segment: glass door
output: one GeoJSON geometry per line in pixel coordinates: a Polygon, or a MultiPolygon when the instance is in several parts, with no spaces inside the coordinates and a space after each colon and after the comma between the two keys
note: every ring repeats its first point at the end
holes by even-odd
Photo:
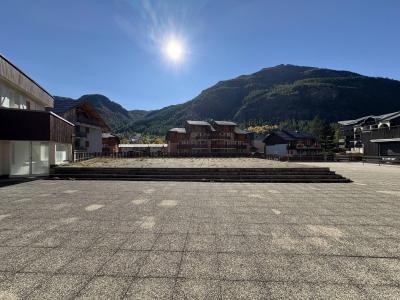
{"type": "Polygon", "coordinates": [[[11,170],[10,175],[16,176],[21,175],[30,175],[30,168],[31,152],[30,141],[12,141],[11,144],[11,170]]]}
{"type": "Polygon", "coordinates": [[[38,175],[47,174],[49,169],[49,146],[47,142],[31,142],[32,159],[31,162],[31,174],[34,175],[38,175]]]}
{"type": "Polygon", "coordinates": [[[19,141],[11,141],[11,170],[10,175],[13,176],[43,175],[48,174],[49,166],[49,146],[48,142],[41,142],[19,141]]]}

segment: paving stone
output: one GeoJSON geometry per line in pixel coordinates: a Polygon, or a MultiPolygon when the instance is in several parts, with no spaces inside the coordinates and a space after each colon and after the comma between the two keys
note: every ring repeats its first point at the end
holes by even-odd
{"type": "Polygon", "coordinates": [[[82,253],[80,250],[60,249],[52,249],[52,250],[40,256],[28,265],[22,270],[25,272],[35,272],[48,273],[52,273],[56,272],[73,259],[77,257],[82,253]]]}
{"type": "Polygon", "coordinates": [[[148,253],[140,251],[131,251],[121,250],[116,253],[107,261],[103,267],[98,273],[100,275],[131,276],[135,276],[138,272],[141,266],[144,262],[148,253]]]}
{"type": "Polygon", "coordinates": [[[155,243],[152,249],[154,250],[175,251],[183,251],[185,244],[187,235],[185,234],[161,234],[155,242],[155,243]]]}
{"type": "Polygon", "coordinates": [[[174,283],[175,282],[173,279],[165,278],[139,278],[134,280],[128,291],[126,295],[126,299],[133,299],[137,300],[146,299],[171,299],[173,293],[174,283]]]}
{"type": "Polygon", "coordinates": [[[180,271],[178,276],[186,278],[200,278],[215,279],[219,279],[218,264],[217,254],[213,253],[193,253],[184,253],[181,264],[180,271]]]}
{"type": "Polygon", "coordinates": [[[121,249],[130,250],[151,250],[159,234],[153,233],[136,233],[129,237],[128,237],[127,241],[123,244],[121,245],[121,249]]]}
{"type": "Polygon", "coordinates": [[[79,294],[77,298],[78,299],[122,299],[124,295],[130,284],[130,278],[119,277],[97,276],[91,280],[79,294]]]}
{"type": "Polygon", "coordinates": [[[7,299],[7,294],[10,299],[21,299],[25,297],[29,294],[42,282],[49,278],[49,275],[40,274],[20,273],[16,273],[18,274],[9,275],[6,280],[0,282],[0,299],[7,299]]]}
{"type": "Polygon", "coordinates": [[[86,251],[71,261],[60,270],[60,273],[70,274],[87,275],[95,275],[103,266],[105,264],[111,259],[115,252],[111,250],[97,249],[91,249],[93,250],[86,251]]]}
{"type": "Polygon", "coordinates": [[[75,275],[55,275],[40,286],[33,292],[29,295],[27,299],[66,299],[71,298],[79,292],[82,287],[86,284],[89,279],[88,277],[75,275]]]}
{"type": "Polygon", "coordinates": [[[189,279],[178,279],[176,283],[174,296],[172,297],[175,299],[220,299],[220,282],[217,280],[211,280],[199,279],[195,280],[189,279]]]}
{"type": "Polygon", "coordinates": [[[225,281],[221,281],[221,298],[229,300],[237,299],[241,299],[245,300],[250,299],[268,299],[269,294],[269,290],[265,283],[254,281],[227,281],[223,280],[225,281]]]}
{"type": "Polygon", "coordinates": [[[182,252],[174,252],[156,251],[152,251],[148,256],[145,261],[139,273],[138,277],[175,277],[178,273],[178,269],[180,261],[182,256],[182,252]]]}
{"type": "Polygon", "coordinates": [[[262,275],[260,273],[258,268],[259,264],[258,256],[250,254],[243,254],[231,253],[227,254],[223,253],[224,254],[218,254],[219,266],[220,278],[227,280],[258,280],[262,279],[262,275]]]}

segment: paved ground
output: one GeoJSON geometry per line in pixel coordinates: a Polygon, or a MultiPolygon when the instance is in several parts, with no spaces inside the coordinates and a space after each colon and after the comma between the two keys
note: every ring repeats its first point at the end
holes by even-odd
{"type": "Polygon", "coordinates": [[[400,169],[356,164],[336,166],[349,169],[347,174],[356,182],[349,184],[275,184],[82,181],[36,181],[0,188],[0,299],[47,299],[68,298],[116,299],[120,298],[141,299],[285,299],[293,298],[400,299],[400,169]]]}
{"type": "Polygon", "coordinates": [[[167,168],[181,168],[194,167],[192,168],[201,167],[216,167],[223,168],[227,167],[236,168],[255,167],[264,168],[272,168],[301,167],[300,165],[291,163],[254,158],[124,158],[120,159],[108,158],[95,158],[90,160],[79,162],[67,166],[86,167],[119,167],[144,168],[148,167],[167,168]]]}

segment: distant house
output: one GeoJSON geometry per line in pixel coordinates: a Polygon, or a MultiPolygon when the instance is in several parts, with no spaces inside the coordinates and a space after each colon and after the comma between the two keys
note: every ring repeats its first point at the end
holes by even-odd
{"type": "Polygon", "coordinates": [[[238,128],[236,123],[228,121],[215,121],[211,124],[204,121],[194,121],[188,120],[183,128],[173,128],[168,131],[166,138],[168,145],[168,153],[173,155],[218,154],[222,155],[248,153],[250,148],[250,141],[247,132],[238,128]]]}
{"type": "Polygon", "coordinates": [[[117,153],[119,150],[118,146],[120,142],[120,140],[117,136],[113,135],[110,133],[102,133],[102,143],[103,145],[102,152],[109,153],[117,153]]]}
{"type": "Polygon", "coordinates": [[[289,156],[293,156],[298,155],[308,156],[317,155],[322,153],[321,146],[313,135],[306,133],[294,130],[288,130],[280,130],[274,131],[266,135],[265,139],[263,141],[265,145],[265,155],[289,156]]]}
{"type": "Polygon", "coordinates": [[[54,97],[4,57],[0,54],[0,176],[27,176],[48,174],[50,166],[72,160],[72,146],[74,125],[56,114],[45,110],[53,107],[54,97]]]}
{"type": "Polygon", "coordinates": [[[90,103],[83,101],[79,101],[66,98],[57,98],[54,103],[54,108],[50,109],[75,125],[74,150],[77,151],[82,151],[92,153],[97,153],[102,152],[103,145],[102,138],[102,133],[111,131],[105,122],[101,117],[94,109],[90,103]]]}
{"type": "Polygon", "coordinates": [[[265,145],[263,141],[264,141],[266,135],[264,134],[256,133],[252,132],[248,134],[248,135],[250,139],[251,147],[251,151],[254,152],[258,153],[263,154],[265,150],[265,145]]]}
{"type": "Polygon", "coordinates": [[[339,121],[340,129],[342,136],[343,136],[342,143],[344,150],[349,153],[360,153],[369,156],[400,156],[400,111],[381,115],[374,116],[374,115],[365,116],[354,120],[339,121]]]}
{"type": "Polygon", "coordinates": [[[118,144],[119,152],[126,155],[127,156],[160,156],[166,153],[168,145],[166,144],[118,144]]]}

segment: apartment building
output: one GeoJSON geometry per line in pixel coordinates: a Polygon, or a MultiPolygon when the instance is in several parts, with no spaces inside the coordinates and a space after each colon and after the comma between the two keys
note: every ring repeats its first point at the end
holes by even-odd
{"type": "Polygon", "coordinates": [[[13,176],[28,176],[48,174],[50,165],[59,164],[71,160],[72,156],[72,144],[74,125],[56,114],[45,110],[54,106],[53,96],[3,56],[0,54],[0,176],[4,177],[13,176]]]}
{"type": "Polygon", "coordinates": [[[214,121],[211,123],[203,121],[193,121],[189,120],[185,122],[185,127],[179,128],[173,128],[168,131],[166,139],[168,143],[168,153],[174,155],[204,155],[208,154],[215,155],[230,155],[248,153],[250,148],[250,141],[247,132],[238,128],[236,123],[228,121],[214,121]]]}
{"type": "Polygon", "coordinates": [[[400,157],[400,111],[379,115],[371,115],[352,120],[339,121],[340,128],[342,136],[342,148],[349,153],[359,153],[368,156],[385,156],[400,157]]]}
{"type": "Polygon", "coordinates": [[[75,100],[68,98],[57,97],[54,102],[54,106],[51,110],[75,125],[74,151],[92,153],[100,153],[103,149],[103,138],[102,134],[106,132],[110,132],[111,130],[105,122],[89,102],[75,100]]]}

